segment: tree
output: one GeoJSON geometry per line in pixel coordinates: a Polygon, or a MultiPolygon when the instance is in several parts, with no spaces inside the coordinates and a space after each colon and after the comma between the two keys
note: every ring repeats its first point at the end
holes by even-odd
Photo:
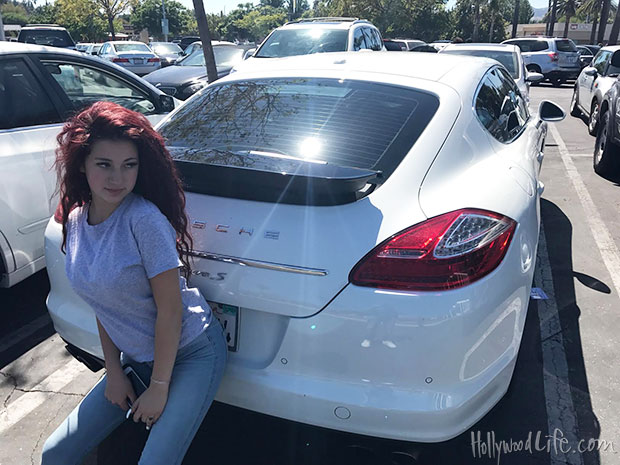
{"type": "Polygon", "coordinates": [[[620,5],[616,9],[616,13],[615,17],[610,34],[608,43],[609,45],[613,45],[617,44],[619,32],[620,32],[620,5]]]}
{"type": "Polygon", "coordinates": [[[511,38],[512,38],[516,37],[517,27],[519,21],[520,13],[520,0],[516,0],[515,2],[515,6],[512,25],[512,29],[511,38]]]}
{"type": "Polygon", "coordinates": [[[287,19],[287,14],[284,8],[276,8],[269,6],[263,6],[249,12],[241,18],[235,21],[235,26],[239,32],[243,32],[244,37],[252,41],[259,41],[266,37],[270,31],[284,24],[287,19]]]}
{"type": "Polygon", "coordinates": [[[563,35],[565,39],[568,35],[568,30],[571,17],[575,16],[577,8],[577,0],[560,0],[560,4],[558,6],[558,12],[560,15],[564,15],[565,19],[565,25],[563,35]]]}
{"type": "Polygon", "coordinates": [[[57,7],[56,3],[50,3],[35,8],[32,14],[29,19],[29,23],[37,23],[44,24],[57,23],[57,7]]]}
{"type": "Polygon", "coordinates": [[[112,40],[116,40],[114,21],[116,18],[126,10],[129,4],[129,0],[94,0],[98,7],[102,10],[104,15],[107,20],[110,34],[111,34],[112,40]]]}
{"type": "Polygon", "coordinates": [[[601,9],[600,22],[598,31],[598,35],[597,39],[598,43],[603,43],[604,39],[604,35],[608,19],[609,13],[610,4],[610,0],[602,0],[601,9]]]}
{"type": "Polygon", "coordinates": [[[26,10],[22,4],[16,4],[8,3],[0,6],[0,10],[4,24],[14,24],[18,25],[23,26],[28,23],[28,14],[26,10]]]}
{"type": "MultiPolygon", "coordinates": [[[[148,29],[150,35],[157,36],[163,36],[161,24],[162,16],[161,0],[146,0],[134,7],[130,17],[130,23],[137,29],[148,29]]],[[[172,0],[166,0],[165,5],[170,34],[177,35],[181,33],[187,21],[186,13],[188,10],[179,2],[172,0]]]]}
{"type": "Polygon", "coordinates": [[[94,0],[56,0],[56,21],[60,24],[67,28],[73,38],[78,41],[96,42],[106,39],[106,23],[102,15],[98,12],[98,8],[94,0]]]}
{"type": "Polygon", "coordinates": [[[534,15],[534,12],[530,3],[528,0],[519,0],[519,24],[526,24],[530,23],[531,19],[534,15]]]}

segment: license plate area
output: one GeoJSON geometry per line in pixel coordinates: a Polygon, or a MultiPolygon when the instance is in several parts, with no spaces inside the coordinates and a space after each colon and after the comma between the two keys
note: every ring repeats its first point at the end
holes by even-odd
{"type": "Polygon", "coordinates": [[[144,60],[141,58],[135,58],[134,60],[134,64],[143,64],[144,60]]]}
{"type": "Polygon", "coordinates": [[[229,351],[234,352],[238,351],[239,333],[239,307],[229,305],[210,301],[208,303],[212,310],[215,317],[217,317],[224,328],[224,333],[227,343],[229,351]]]}

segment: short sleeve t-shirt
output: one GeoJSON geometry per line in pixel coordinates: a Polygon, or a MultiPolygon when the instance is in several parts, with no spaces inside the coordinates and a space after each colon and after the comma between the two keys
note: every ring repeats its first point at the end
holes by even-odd
{"type": "MultiPolygon", "coordinates": [[[[154,357],[155,324],[157,311],[149,279],[163,272],[182,265],[176,247],[176,232],[168,220],[153,203],[136,194],[130,193],[106,220],[96,225],[88,224],[88,205],[74,209],[70,214],[67,225],[66,260],[66,273],[74,291],[93,308],[98,319],[116,346],[136,362],[152,361],[154,357]]],[[[185,278],[180,276],[179,281],[183,306],[182,325],[179,347],[186,345],[206,329],[212,318],[210,307],[197,289],[188,287],[185,278]]]]}

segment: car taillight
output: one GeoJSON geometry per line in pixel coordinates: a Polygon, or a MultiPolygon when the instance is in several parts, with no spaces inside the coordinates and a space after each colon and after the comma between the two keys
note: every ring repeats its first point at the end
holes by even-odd
{"type": "Polygon", "coordinates": [[[160,62],[160,58],[156,57],[152,58],[150,58],[146,61],[150,63],[151,62],[160,62]]]}
{"type": "Polygon", "coordinates": [[[129,63],[129,59],[125,58],[114,58],[113,57],[112,62],[119,63],[129,63]]]}
{"type": "Polygon", "coordinates": [[[467,285],[487,275],[500,264],[508,248],[516,228],[516,222],[508,217],[490,211],[475,209],[461,209],[432,218],[398,233],[381,243],[356,264],[349,274],[349,281],[355,285],[389,289],[420,291],[431,291],[453,289],[467,285]]]}
{"type": "Polygon", "coordinates": [[[548,53],[548,55],[550,58],[552,62],[558,61],[558,53],[556,52],[550,52],[552,53],[548,53]]]}

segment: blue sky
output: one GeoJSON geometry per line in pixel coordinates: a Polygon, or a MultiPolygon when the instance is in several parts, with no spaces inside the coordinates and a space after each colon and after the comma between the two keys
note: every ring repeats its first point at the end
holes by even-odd
{"type": "MultiPolygon", "coordinates": [[[[247,3],[242,0],[203,0],[206,13],[218,13],[221,11],[228,13],[235,8],[240,3],[247,3]]],[[[529,0],[533,8],[537,8],[546,7],[548,4],[548,0],[529,0]]],[[[193,9],[193,4],[192,0],[177,0],[188,8],[193,9]]],[[[455,0],[448,0],[448,7],[454,6],[455,0]]],[[[308,2],[312,4],[312,1],[308,2]]]]}

